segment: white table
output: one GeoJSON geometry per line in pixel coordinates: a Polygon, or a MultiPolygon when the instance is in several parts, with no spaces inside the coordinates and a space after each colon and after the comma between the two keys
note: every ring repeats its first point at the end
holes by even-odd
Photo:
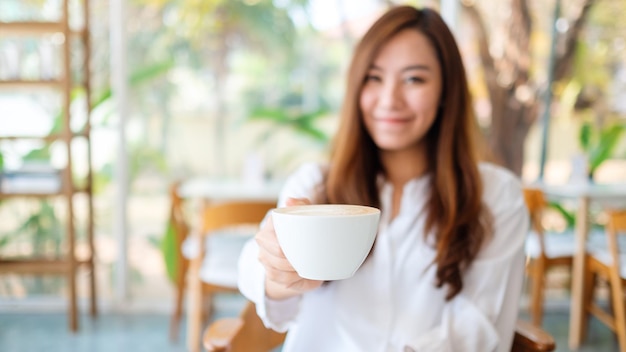
{"type": "Polygon", "coordinates": [[[245,182],[235,179],[222,179],[196,178],[185,181],[181,184],[178,190],[179,195],[185,199],[199,198],[213,201],[218,200],[259,200],[268,201],[277,200],[284,182],[280,180],[265,181],[261,183],[245,182]]]}
{"type": "Polygon", "coordinates": [[[540,184],[528,185],[532,187],[537,187],[543,190],[549,200],[561,201],[566,200],[572,200],[578,203],[577,207],[575,233],[575,251],[573,260],[569,338],[569,345],[570,349],[576,349],[580,346],[582,338],[582,328],[585,317],[583,306],[583,300],[585,265],[586,244],[589,227],[589,206],[591,202],[596,203],[606,208],[626,208],[626,184],[608,184],[579,183],[575,184],[556,185],[540,184]]]}

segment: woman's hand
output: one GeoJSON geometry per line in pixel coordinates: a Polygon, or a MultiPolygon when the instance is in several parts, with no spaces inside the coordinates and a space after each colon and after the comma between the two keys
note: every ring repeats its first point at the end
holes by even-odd
{"type": "MultiPolygon", "coordinates": [[[[255,239],[259,246],[259,259],[265,268],[266,275],[265,284],[266,295],[270,298],[277,300],[284,299],[295,296],[314,289],[320,286],[323,281],[305,279],[299,276],[293,267],[286,258],[278,242],[275,232],[271,216],[267,220],[263,228],[256,234],[255,239]]],[[[288,198],[286,206],[303,205],[312,203],[307,199],[288,198]]]]}

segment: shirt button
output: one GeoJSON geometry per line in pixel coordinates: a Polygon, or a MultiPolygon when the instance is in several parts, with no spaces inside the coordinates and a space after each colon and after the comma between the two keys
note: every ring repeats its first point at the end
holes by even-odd
{"type": "Polygon", "coordinates": [[[404,352],[418,352],[410,346],[404,346],[403,351],[404,352]]]}

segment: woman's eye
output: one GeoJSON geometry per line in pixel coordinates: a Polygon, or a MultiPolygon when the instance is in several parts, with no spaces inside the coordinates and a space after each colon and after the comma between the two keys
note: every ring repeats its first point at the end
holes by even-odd
{"type": "Polygon", "coordinates": [[[413,76],[405,78],[405,83],[412,84],[424,83],[426,81],[422,78],[417,76],[413,76]]]}
{"type": "Polygon", "coordinates": [[[381,82],[382,80],[380,76],[373,74],[369,74],[365,76],[365,82],[381,82]]]}

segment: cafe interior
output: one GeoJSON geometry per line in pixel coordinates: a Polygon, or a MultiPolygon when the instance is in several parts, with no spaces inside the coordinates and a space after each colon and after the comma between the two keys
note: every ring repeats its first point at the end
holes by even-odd
{"type": "Polygon", "coordinates": [[[440,12],[456,38],[467,71],[475,115],[493,159],[519,177],[529,217],[524,278],[513,351],[626,351],[626,240],[619,234],[626,234],[626,28],[617,13],[626,13],[626,0],[477,0],[225,0],[203,1],[149,0],[0,0],[0,351],[280,351],[285,335],[265,328],[251,303],[237,290],[237,261],[243,245],[254,236],[260,222],[275,205],[288,176],[303,163],[326,161],[338,123],[347,69],[353,49],[369,26],[389,7],[402,4],[431,7],[440,12]]]}

